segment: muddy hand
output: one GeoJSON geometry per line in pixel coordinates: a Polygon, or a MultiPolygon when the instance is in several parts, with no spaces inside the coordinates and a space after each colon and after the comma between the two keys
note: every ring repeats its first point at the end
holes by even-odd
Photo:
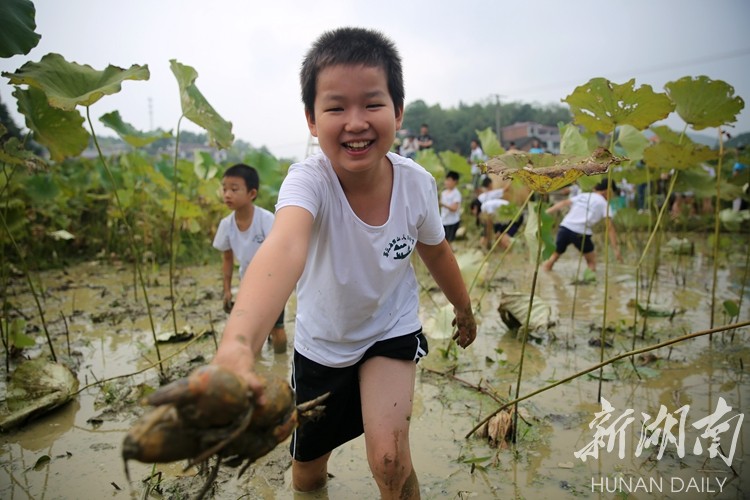
{"type": "Polygon", "coordinates": [[[253,364],[252,351],[237,349],[236,346],[230,349],[219,349],[211,362],[212,365],[218,365],[235,373],[247,384],[251,391],[257,405],[265,405],[264,382],[253,370],[253,364]]]}
{"type": "Polygon", "coordinates": [[[476,323],[470,306],[463,310],[455,310],[456,315],[451,324],[457,329],[452,338],[457,342],[460,347],[465,348],[472,344],[476,337],[476,323]]]}

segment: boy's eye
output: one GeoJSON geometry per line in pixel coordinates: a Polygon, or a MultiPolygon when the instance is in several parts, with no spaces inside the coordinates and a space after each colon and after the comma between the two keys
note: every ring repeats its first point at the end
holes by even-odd
{"type": "Polygon", "coordinates": [[[376,104],[371,104],[367,105],[367,108],[370,109],[375,109],[384,107],[385,105],[381,103],[374,103],[376,104]]]}

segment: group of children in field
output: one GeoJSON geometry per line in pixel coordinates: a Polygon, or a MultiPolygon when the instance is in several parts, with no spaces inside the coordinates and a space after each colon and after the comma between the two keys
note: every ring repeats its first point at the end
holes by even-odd
{"type": "MultiPolygon", "coordinates": [[[[400,56],[393,42],[375,30],[342,27],[319,36],[305,56],[299,76],[305,117],[310,133],[317,138],[322,152],[291,166],[279,192],[274,214],[254,204],[259,188],[258,174],[251,166],[235,165],[225,172],[222,182],[225,203],[232,212],[220,222],[213,244],[223,255],[223,305],[229,314],[214,363],[236,372],[247,381],[259,405],[264,404],[262,380],[254,373],[255,361],[268,339],[279,354],[288,348],[283,316],[285,305],[293,291],[297,298],[291,380],[299,404],[328,392],[323,417],[297,428],[291,439],[292,486],[295,491],[311,491],[324,487],[329,476],[327,465],[333,449],[364,433],[367,459],[381,498],[420,499],[419,484],[410,453],[409,434],[417,362],[429,352],[418,314],[420,289],[410,260],[417,253],[455,310],[453,339],[464,349],[473,343],[477,331],[471,301],[450,244],[460,224],[462,203],[456,174],[448,173],[441,193],[432,175],[414,161],[389,151],[404,114],[404,88],[400,56]],[[235,259],[239,262],[240,289],[233,301],[232,280],[235,259]]],[[[563,221],[555,255],[546,264],[549,270],[570,242],[580,247],[593,265],[590,225],[606,215],[606,188],[568,200],[572,211],[563,221]]],[[[477,213],[489,214],[506,200],[489,184],[485,184],[477,213]]],[[[505,229],[492,223],[493,232],[505,229]]],[[[508,236],[523,222],[518,220],[508,236]]]]}

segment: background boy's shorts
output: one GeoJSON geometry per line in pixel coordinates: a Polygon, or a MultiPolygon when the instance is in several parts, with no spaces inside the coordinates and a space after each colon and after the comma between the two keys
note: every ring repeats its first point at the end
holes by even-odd
{"type": "Polygon", "coordinates": [[[559,254],[563,254],[568,246],[572,244],[584,254],[594,251],[594,244],[590,235],[582,235],[560,225],[556,239],[556,252],[559,254]]]}
{"type": "Polygon", "coordinates": [[[323,404],[326,408],[323,416],[315,421],[308,421],[293,433],[290,445],[290,451],[294,459],[300,461],[309,461],[320,457],[346,442],[359,436],[364,432],[362,419],[358,372],[361,365],[367,360],[376,356],[382,356],[394,359],[417,361],[428,352],[427,340],[420,329],[413,333],[375,343],[355,365],[342,368],[331,368],[317,363],[303,356],[295,350],[293,363],[292,386],[295,390],[297,405],[330,391],[330,395],[323,404]]]}
{"type": "Polygon", "coordinates": [[[524,219],[522,214],[516,221],[511,224],[508,222],[495,223],[493,226],[494,231],[496,234],[500,234],[505,231],[508,226],[511,226],[506,234],[511,237],[515,236],[522,224],[524,219]]]}

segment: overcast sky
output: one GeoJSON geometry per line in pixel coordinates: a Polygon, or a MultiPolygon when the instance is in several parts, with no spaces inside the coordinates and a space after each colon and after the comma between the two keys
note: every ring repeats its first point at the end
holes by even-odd
{"type": "MultiPolygon", "coordinates": [[[[303,158],[309,138],[299,94],[298,71],[302,59],[312,41],[324,31],[342,26],[358,26],[379,29],[396,42],[403,59],[407,104],[417,99],[446,108],[496,99],[543,104],[556,103],[593,77],[605,77],[618,84],[635,77],[637,86],[648,84],[661,93],[665,83],[682,77],[703,75],[729,83],[747,103],[731,133],[750,132],[750,0],[489,0],[485,1],[331,0],[303,1],[275,0],[256,1],[238,0],[36,0],[36,22],[41,41],[29,54],[0,60],[1,71],[14,71],[27,61],[39,61],[43,55],[53,51],[72,61],[102,70],[109,64],[127,68],[133,64],[148,65],[152,77],[147,81],[125,81],[120,94],[105,97],[90,108],[99,134],[114,135],[97,120],[100,115],[118,109],[124,120],[144,132],[154,127],[174,131],[181,113],[177,83],[168,66],[171,58],[197,69],[196,85],[221,116],[233,123],[234,136],[258,147],[264,145],[276,156],[303,158]]],[[[0,97],[13,113],[16,106],[7,78],[0,79],[0,97]]],[[[676,116],[666,124],[679,129],[684,125],[676,116]]],[[[195,125],[183,119],[183,129],[201,131],[195,125]]]]}

